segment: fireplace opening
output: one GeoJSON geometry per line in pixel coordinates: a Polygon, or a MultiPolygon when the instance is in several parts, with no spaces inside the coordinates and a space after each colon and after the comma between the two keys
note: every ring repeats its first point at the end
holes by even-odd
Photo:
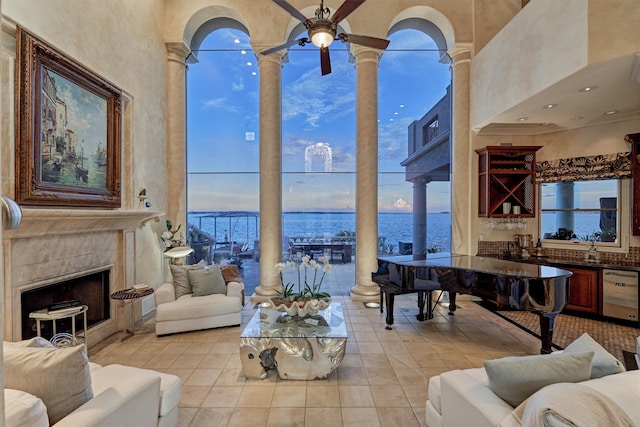
{"type": "MultiPolygon", "coordinates": [[[[21,299],[22,340],[37,336],[35,319],[29,319],[29,313],[39,310],[45,309],[52,304],[74,300],[78,300],[80,304],[88,306],[87,317],[87,326],[90,328],[110,318],[109,279],[109,270],[105,270],[31,290],[22,292],[21,299]]],[[[74,317],[56,320],[56,333],[71,332],[74,317]]],[[[41,323],[41,336],[50,340],[53,334],[53,326],[51,321],[45,321],[41,323]]],[[[82,319],[79,315],[76,327],[80,326],[82,319]]]]}

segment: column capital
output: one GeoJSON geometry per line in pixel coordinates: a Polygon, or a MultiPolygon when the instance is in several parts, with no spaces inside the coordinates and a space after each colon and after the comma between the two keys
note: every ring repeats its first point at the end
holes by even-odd
{"type": "Polygon", "coordinates": [[[366,61],[374,60],[378,65],[381,56],[384,51],[382,50],[360,45],[352,45],[350,49],[351,55],[355,58],[356,62],[365,60],[366,61]]]}
{"type": "Polygon", "coordinates": [[[268,55],[264,55],[257,53],[256,56],[259,68],[262,68],[263,64],[274,64],[282,68],[283,60],[286,56],[286,51],[279,51],[268,55]]]}
{"type": "Polygon", "coordinates": [[[456,43],[452,48],[448,49],[447,53],[451,59],[453,65],[465,62],[470,62],[471,58],[471,52],[473,45],[472,43],[456,43]]]}
{"type": "Polygon", "coordinates": [[[189,47],[183,42],[167,42],[165,44],[167,51],[167,56],[169,61],[177,62],[182,64],[186,66],[187,59],[192,53],[189,47]]]}

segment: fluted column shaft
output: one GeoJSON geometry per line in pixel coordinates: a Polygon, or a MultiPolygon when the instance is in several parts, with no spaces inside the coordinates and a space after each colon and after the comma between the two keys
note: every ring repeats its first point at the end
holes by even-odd
{"type": "MultiPolygon", "coordinates": [[[[251,298],[252,302],[266,300],[275,295],[281,286],[275,274],[275,264],[281,261],[282,247],[282,207],[281,148],[282,138],[281,123],[282,119],[281,80],[282,56],[276,53],[266,56],[259,55],[258,62],[260,70],[260,186],[260,282],[251,298]]],[[[255,52],[259,50],[254,46],[255,52]]]]}
{"type": "Polygon", "coordinates": [[[472,193],[477,187],[476,178],[471,176],[473,161],[478,159],[471,148],[470,129],[469,125],[470,115],[470,51],[468,46],[458,45],[448,53],[452,59],[452,146],[451,151],[452,233],[452,243],[451,248],[454,253],[471,254],[471,226],[473,216],[477,215],[477,207],[472,206],[471,201],[476,199],[472,193]]]}
{"type": "Polygon", "coordinates": [[[182,41],[173,43],[166,43],[167,53],[167,154],[167,216],[176,224],[187,224],[186,204],[187,206],[187,167],[186,116],[186,59],[190,53],[190,49],[182,41]]]}
{"type": "Polygon", "coordinates": [[[371,280],[371,273],[377,271],[378,231],[378,70],[380,51],[372,49],[358,47],[354,49],[356,76],[356,249],[356,282],[351,291],[352,300],[379,300],[379,286],[371,280]]]}

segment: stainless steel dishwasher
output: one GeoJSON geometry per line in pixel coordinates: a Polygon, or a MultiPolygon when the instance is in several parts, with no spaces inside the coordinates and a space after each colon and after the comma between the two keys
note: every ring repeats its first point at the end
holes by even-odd
{"type": "Polygon", "coordinates": [[[602,314],[605,316],[637,322],[639,320],[638,303],[638,273],[631,271],[603,269],[603,301],[602,314]]]}

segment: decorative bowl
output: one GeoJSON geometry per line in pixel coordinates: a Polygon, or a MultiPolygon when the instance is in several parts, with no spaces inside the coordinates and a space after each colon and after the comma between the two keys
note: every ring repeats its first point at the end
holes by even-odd
{"type": "Polygon", "coordinates": [[[316,299],[292,301],[281,298],[274,298],[270,300],[271,306],[274,309],[281,312],[285,312],[291,316],[302,316],[315,315],[318,311],[323,310],[329,307],[331,303],[331,299],[328,298],[324,299],[316,299]]]}

